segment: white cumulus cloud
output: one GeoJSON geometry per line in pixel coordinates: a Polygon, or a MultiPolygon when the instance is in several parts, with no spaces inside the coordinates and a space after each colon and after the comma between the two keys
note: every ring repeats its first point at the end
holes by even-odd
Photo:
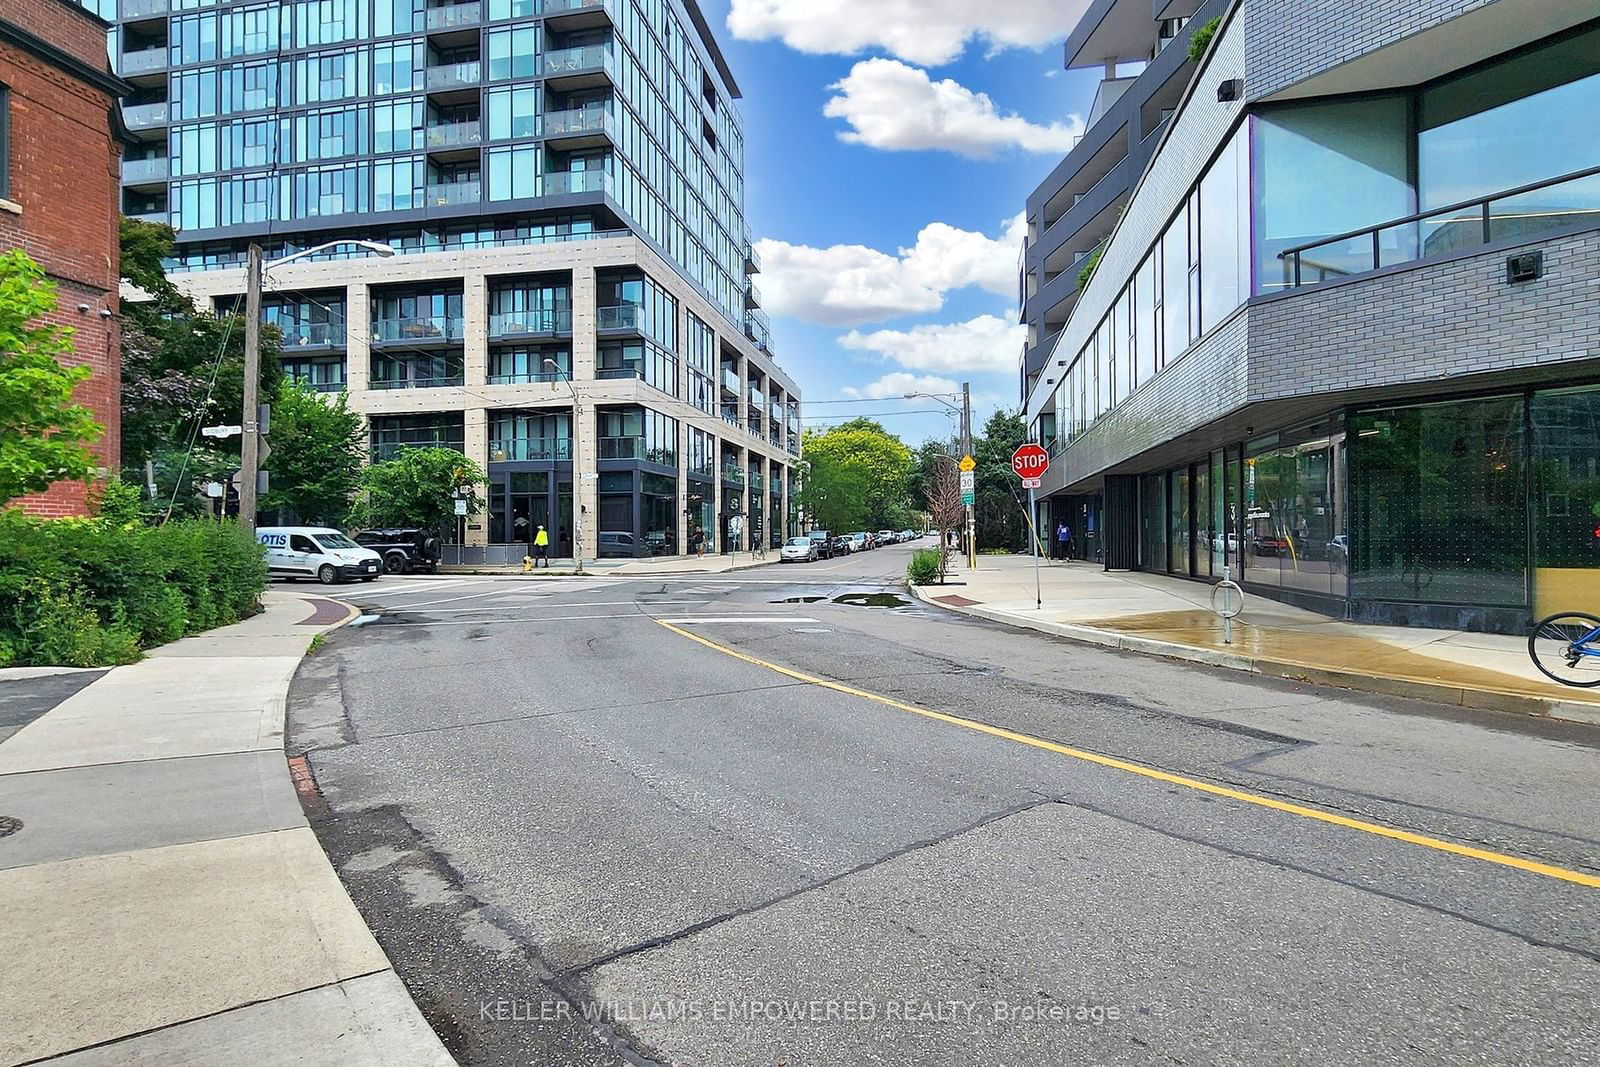
{"type": "Polygon", "coordinates": [[[927,375],[919,375],[897,370],[861,387],[845,387],[839,391],[845,397],[863,399],[890,399],[901,398],[910,393],[928,393],[941,395],[960,394],[960,384],[951,379],[927,375]]]}
{"type": "Polygon", "coordinates": [[[856,326],[910,314],[936,312],[943,307],[946,292],[972,285],[1014,299],[1017,285],[1017,263],[1025,222],[1021,214],[1008,221],[999,238],[937,222],[922,228],[913,247],[899,249],[894,255],[862,245],[837,245],[821,248],[762,238],[756,245],[764,264],[761,279],[764,306],[772,313],[830,326],[856,326]]]}
{"type": "Polygon", "coordinates": [[[1081,117],[1041,126],[1015,113],[1002,114],[988,94],[974,92],[950,78],[934,82],[925,71],[891,59],[873,58],[856,63],[846,77],[828,87],[838,94],[829,99],[824,108],[826,117],[843,119],[852,129],[839,132],[841,140],[887,150],[943,150],[973,158],[986,158],[1008,149],[1064,155],[1084,129],[1081,117]]]}
{"type": "Polygon", "coordinates": [[[970,40],[982,41],[990,52],[1015,47],[1036,49],[1067,34],[1083,14],[1089,0],[893,0],[732,0],[727,25],[735,37],[748,40],[778,39],[799,52],[848,55],[875,48],[916,64],[936,65],[952,61],[962,53],[970,40]]]}
{"type": "Polygon", "coordinates": [[[919,325],[906,330],[879,330],[866,333],[852,330],[839,340],[845,348],[876,353],[912,371],[965,375],[1009,373],[1015,371],[1026,335],[1026,327],[991,315],[982,315],[964,322],[919,325]]]}

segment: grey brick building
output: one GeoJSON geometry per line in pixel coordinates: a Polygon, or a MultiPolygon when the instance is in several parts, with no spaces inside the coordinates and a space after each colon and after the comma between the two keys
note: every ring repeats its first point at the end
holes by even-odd
{"type": "Polygon", "coordinates": [[[488,512],[456,531],[469,559],[520,559],[539,524],[548,527],[556,555],[661,555],[749,546],[756,535],[777,545],[795,519],[793,473],[800,449],[799,390],[775,360],[754,277],[760,268],[744,218],[744,145],[737,84],[696,0],[91,0],[114,23],[110,53],[134,91],[121,108],[133,145],[122,163],[123,213],[173,225],[179,238],[173,270],[190,294],[232,308],[242,292],[245,248],[259,242],[270,259],[342,241],[327,252],[268,270],[264,316],[284,334],[286,372],[317,390],[345,393],[369,423],[375,459],[411,444],[459,448],[486,468],[488,512]],[[386,243],[398,254],[382,259],[348,243],[354,238],[386,243]]]}
{"type": "Polygon", "coordinates": [[[1535,613],[1600,607],[1600,126],[1600,12],[1590,0],[1340,0],[1239,0],[1218,4],[1096,0],[1066,45],[1068,66],[1103,65],[1117,101],[1097,111],[1083,141],[1030,200],[1022,314],[1031,331],[1019,374],[1031,430],[1055,457],[1042,489],[1041,527],[1072,526],[1076,553],[1105,564],[1215,581],[1226,569],[1250,590],[1355,620],[1521,632],[1535,613]],[[1061,281],[1061,230],[1080,207],[1116,213],[1098,234],[1099,261],[1084,283],[1061,281]],[[1155,130],[1139,124],[1176,78],[1183,84],[1155,130]],[[1184,42],[1202,26],[1215,37],[1196,62],[1184,42]]]}

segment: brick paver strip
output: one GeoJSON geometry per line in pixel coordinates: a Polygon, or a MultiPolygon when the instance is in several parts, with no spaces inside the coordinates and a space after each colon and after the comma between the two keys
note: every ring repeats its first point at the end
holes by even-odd
{"type": "Polygon", "coordinates": [[[944,603],[956,606],[972,606],[982,603],[979,601],[967,598],[958,594],[952,594],[948,595],[935,597],[931,599],[944,603]]]}
{"type": "Polygon", "coordinates": [[[338,622],[344,619],[349,609],[343,604],[333,601],[324,599],[306,600],[316,609],[312,615],[301,621],[298,625],[310,625],[323,626],[338,622]]]}

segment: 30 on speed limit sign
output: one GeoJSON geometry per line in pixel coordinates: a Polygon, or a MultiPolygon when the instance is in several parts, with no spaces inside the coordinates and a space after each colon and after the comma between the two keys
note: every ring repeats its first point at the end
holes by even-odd
{"type": "Polygon", "coordinates": [[[1025,488],[1037,488],[1041,477],[1048,469],[1050,462],[1049,454],[1041,446],[1031,443],[1024,443],[1014,453],[1012,459],[1013,470],[1022,479],[1025,488]]]}

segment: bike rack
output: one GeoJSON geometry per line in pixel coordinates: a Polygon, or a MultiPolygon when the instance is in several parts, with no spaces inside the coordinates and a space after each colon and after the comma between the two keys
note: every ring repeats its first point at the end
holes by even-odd
{"type": "Polygon", "coordinates": [[[1239,585],[1231,580],[1231,567],[1224,567],[1222,580],[1214,586],[1211,595],[1211,607],[1223,621],[1223,638],[1225,644],[1231,644],[1232,634],[1232,620],[1242,612],[1244,604],[1244,592],[1239,585]],[[1222,604],[1217,603],[1220,595],[1222,604]]]}

